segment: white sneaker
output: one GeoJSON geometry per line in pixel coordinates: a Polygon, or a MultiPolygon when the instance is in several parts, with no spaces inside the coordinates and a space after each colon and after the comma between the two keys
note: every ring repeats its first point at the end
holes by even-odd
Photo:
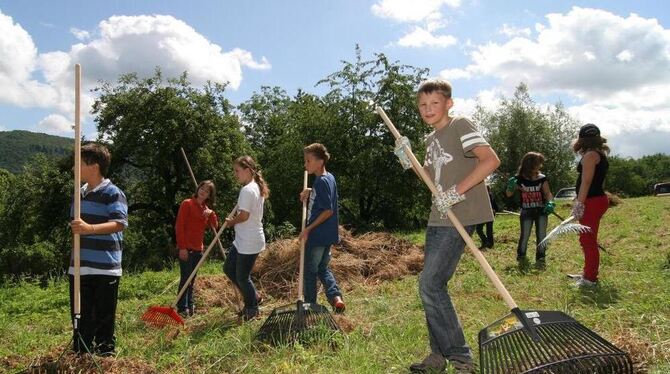
{"type": "Polygon", "coordinates": [[[571,279],[577,280],[583,278],[583,275],[581,274],[566,274],[567,277],[571,279]]]}
{"type": "Polygon", "coordinates": [[[578,279],[577,279],[575,283],[575,286],[580,288],[587,287],[593,287],[597,285],[597,282],[590,281],[582,277],[578,279]]]}

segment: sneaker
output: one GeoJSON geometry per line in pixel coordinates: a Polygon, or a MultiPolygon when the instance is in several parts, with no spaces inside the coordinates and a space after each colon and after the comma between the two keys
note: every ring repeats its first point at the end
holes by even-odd
{"type": "Polygon", "coordinates": [[[545,270],[546,268],[546,262],[544,258],[540,259],[537,259],[534,265],[536,269],[541,270],[545,270]]]}
{"type": "Polygon", "coordinates": [[[469,359],[462,357],[450,356],[447,360],[449,364],[451,364],[455,370],[459,374],[468,374],[475,373],[475,369],[474,364],[471,359],[469,359]]]}
{"type": "Polygon", "coordinates": [[[336,314],[340,314],[344,312],[346,308],[346,306],[341,297],[342,296],[336,296],[329,300],[329,302],[333,308],[333,309],[336,314]]]}
{"type": "Polygon", "coordinates": [[[187,308],[188,309],[178,310],[177,312],[181,317],[185,319],[189,317],[191,315],[189,309],[187,308]]]}
{"type": "Polygon", "coordinates": [[[595,282],[589,280],[585,278],[581,277],[582,278],[577,279],[574,285],[579,288],[593,287],[597,285],[597,281],[595,282]]]}
{"type": "Polygon", "coordinates": [[[410,366],[410,372],[416,373],[439,372],[443,372],[446,367],[446,361],[444,357],[440,354],[430,353],[421,363],[415,363],[410,366]]]}
{"type": "Polygon", "coordinates": [[[242,316],[242,320],[245,322],[251,321],[260,318],[260,314],[258,310],[256,309],[245,309],[245,310],[242,316]]]}
{"type": "Polygon", "coordinates": [[[583,277],[582,274],[566,274],[567,277],[571,279],[577,280],[582,278],[583,277]]]}

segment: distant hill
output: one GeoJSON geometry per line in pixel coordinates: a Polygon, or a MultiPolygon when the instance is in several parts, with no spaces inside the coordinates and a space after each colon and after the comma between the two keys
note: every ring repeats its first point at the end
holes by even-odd
{"type": "Polygon", "coordinates": [[[42,153],[48,156],[57,157],[61,157],[66,155],[72,150],[73,144],[73,139],[40,133],[36,133],[20,130],[12,131],[0,131],[0,168],[4,168],[13,173],[20,173],[24,164],[28,160],[35,154],[42,153]]]}

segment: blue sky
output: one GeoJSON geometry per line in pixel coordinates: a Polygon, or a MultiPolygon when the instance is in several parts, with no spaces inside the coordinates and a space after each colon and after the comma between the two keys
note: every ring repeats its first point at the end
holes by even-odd
{"type": "MultiPolygon", "coordinates": [[[[525,80],[538,104],[552,104],[560,100],[579,121],[598,123],[609,138],[615,153],[636,157],[657,152],[670,153],[670,8],[664,1],[613,2],[609,1],[470,1],[466,0],[220,1],[0,1],[0,130],[22,129],[72,136],[72,64],[79,62],[83,64],[85,88],[91,89],[99,79],[114,80],[117,75],[131,70],[149,74],[157,64],[167,73],[188,70],[195,83],[209,80],[230,82],[228,98],[239,104],[264,85],[280,86],[292,94],[299,88],[316,93],[315,82],[340,68],[340,60],[354,60],[354,46],[359,43],[366,58],[379,51],[402,63],[430,69],[432,76],[445,78],[453,82],[457,113],[469,114],[477,101],[494,109],[501,95],[510,95],[517,83],[525,80]]],[[[85,117],[85,134],[95,134],[91,116],[85,117]]],[[[95,97],[88,95],[84,104],[91,104],[95,97]]]]}

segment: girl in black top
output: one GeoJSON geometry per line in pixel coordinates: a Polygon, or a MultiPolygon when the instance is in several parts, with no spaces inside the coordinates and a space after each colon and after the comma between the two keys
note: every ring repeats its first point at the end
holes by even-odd
{"type": "Polygon", "coordinates": [[[582,275],[569,275],[577,280],[576,285],[580,287],[594,286],[598,280],[599,262],[599,252],[597,238],[600,221],[609,206],[609,201],[604,190],[604,182],[609,166],[607,156],[609,148],[606,144],[607,140],[600,136],[600,129],[595,124],[586,124],[580,128],[578,139],[573,143],[573,150],[582,156],[577,168],[578,176],[576,186],[577,196],[573,205],[572,215],[582,224],[591,228],[590,232],[580,234],[580,243],[586,259],[582,275]]]}
{"type": "MultiPolygon", "coordinates": [[[[542,166],[545,159],[541,153],[535,152],[528,152],[522,159],[517,175],[509,179],[506,194],[510,198],[516,190],[520,191],[521,204],[520,223],[521,230],[517,250],[517,260],[521,263],[526,262],[526,254],[527,246],[533,224],[535,224],[536,239],[536,243],[540,243],[546,235],[546,230],[549,210],[547,206],[554,206],[548,203],[553,199],[546,176],[540,172],[542,166]]],[[[545,249],[536,249],[536,261],[537,265],[544,265],[545,257],[545,249]]]]}

